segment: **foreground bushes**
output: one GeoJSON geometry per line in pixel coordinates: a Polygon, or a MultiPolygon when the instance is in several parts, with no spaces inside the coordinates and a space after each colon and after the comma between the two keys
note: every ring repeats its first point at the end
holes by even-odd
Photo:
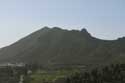
{"type": "Polygon", "coordinates": [[[125,64],[117,64],[113,65],[112,63],[112,65],[104,67],[105,68],[99,69],[96,68],[90,71],[91,72],[77,73],[66,78],[66,83],[125,83],[125,64]]]}

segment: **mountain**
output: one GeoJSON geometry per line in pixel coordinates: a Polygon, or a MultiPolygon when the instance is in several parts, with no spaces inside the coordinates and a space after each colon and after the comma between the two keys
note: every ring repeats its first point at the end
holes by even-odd
{"type": "Polygon", "coordinates": [[[54,65],[57,66],[66,66],[84,64],[86,65],[91,64],[100,64],[119,63],[125,63],[125,38],[120,38],[116,40],[103,40],[93,37],[86,29],[78,30],[66,30],[56,27],[51,28],[45,27],[31,34],[9,46],[0,49],[0,62],[2,63],[9,62],[13,63],[17,62],[21,62],[29,64],[40,64],[46,66],[54,65]]]}

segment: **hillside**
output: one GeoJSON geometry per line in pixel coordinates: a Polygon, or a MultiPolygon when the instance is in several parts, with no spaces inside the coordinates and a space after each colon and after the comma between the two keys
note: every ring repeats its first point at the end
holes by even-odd
{"type": "Polygon", "coordinates": [[[11,45],[3,48],[0,51],[0,61],[1,63],[6,62],[21,62],[31,64],[37,63],[35,64],[41,64],[45,66],[53,66],[51,65],[58,66],[66,66],[75,65],[86,64],[84,65],[93,64],[101,64],[118,63],[124,63],[125,57],[125,38],[120,38],[116,40],[108,41],[110,40],[103,40],[95,38],[89,33],[88,33],[86,29],[82,29],[81,31],[77,30],[65,30],[57,27],[51,28],[45,27],[31,34],[11,45]]]}

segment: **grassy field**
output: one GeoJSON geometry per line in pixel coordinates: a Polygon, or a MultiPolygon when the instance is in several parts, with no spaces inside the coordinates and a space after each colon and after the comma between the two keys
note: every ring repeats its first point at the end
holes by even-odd
{"type": "Polygon", "coordinates": [[[39,83],[52,82],[50,83],[57,81],[55,80],[66,78],[66,77],[76,73],[76,72],[80,72],[79,71],[78,69],[71,70],[67,70],[63,69],[62,70],[48,71],[40,70],[36,70],[38,71],[34,72],[30,75],[29,75],[28,79],[29,77],[29,83],[39,83]]]}

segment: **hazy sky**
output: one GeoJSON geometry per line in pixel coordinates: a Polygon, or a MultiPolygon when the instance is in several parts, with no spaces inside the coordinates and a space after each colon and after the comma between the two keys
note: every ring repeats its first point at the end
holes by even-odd
{"type": "Polygon", "coordinates": [[[84,27],[94,36],[98,38],[105,39],[115,39],[119,37],[125,36],[125,0],[0,0],[0,47],[2,47],[10,44],[25,36],[30,33],[35,31],[43,27],[44,26],[48,26],[52,27],[53,26],[58,26],[67,29],[80,29],[84,27]]]}

